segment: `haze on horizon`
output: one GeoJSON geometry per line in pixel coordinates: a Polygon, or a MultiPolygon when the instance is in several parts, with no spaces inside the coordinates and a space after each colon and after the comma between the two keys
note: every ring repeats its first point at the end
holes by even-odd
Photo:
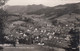
{"type": "Polygon", "coordinates": [[[75,3],[80,2],[80,0],[9,0],[6,5],[12,5],[10,6],[17,5],[29,5],[36,4],[37,5],[42,4],[46,6],[53,6],[65,4],[70,3],[75,3]]]}

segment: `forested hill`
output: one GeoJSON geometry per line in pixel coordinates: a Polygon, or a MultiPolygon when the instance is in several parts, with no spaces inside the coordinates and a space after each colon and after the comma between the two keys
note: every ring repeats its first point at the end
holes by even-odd
{"type": "MultiPolygon", "coordinates": [[[[40,15],[45,15],[41,17],[44,17],[40,19],[42,19],[51,21],[51,22],[54,26],[57,22],[57,24],[61,23],[59,24],[65,24],[63,25],[68,24],[70,24],[75,23],[73,24],[78,23],[80,22],[80,3],[69,3],[71,4],[60,5],[53,7],[49,7],[42,5],[35,5],[21,6],[5,6],[4,10],[5,9],[7,11],[9,12],[7,13],[20,13],[25,14],[23,13],[30,15],[35,15],[33,16],[35,20],[37,19],[35,19],[36,15],[39,15],[40,18],[40,15]]],[[[40,21],[39,20],[39,22],[40,22],[40,21]]]]}
{"type": "Polygon", "coordinates": [[[74,3],[70,4],[60,5],[53,7],[49,7],[42,9],[41,9],[37,11],[28,13],[29,14],[36,14],[40,15],[41,14],[45,14],[45,16],[51,17],[49,16],[54,16],[54,15],[58,17],[58,16],[62,16],[62,15],[71,13],[75,13],[79,14],[80,12],[79,13],[80,9],[80,3],[74,3]]]}
{"type": "Polygon", "coordinates": [[[80,23],[80,3],[72,3],[70,4],[60,5],[53,7],[49,7],[42,9],[39,10],[34,12],[30,12],[27,14],[33,15],[31,14],[39,15],[43,14],[45,19],[48,19],[49,20],[54,24],[57,22],[61,24],[67,24],[71,23],[72,24],[74,22],[78,23],[79,21],[80,23]]]}
{"type": "Polygon", "coordinates": [[[10,13],[24,13],[36,11],[47,7],[48,6],[40,5],[42,4],[38,5],[32,4],[34,5],[25,5],[21,6],[17,5],[18,6],[12,6],[6,5],[4,8],[4,10],[8,11],[10,13]]]}

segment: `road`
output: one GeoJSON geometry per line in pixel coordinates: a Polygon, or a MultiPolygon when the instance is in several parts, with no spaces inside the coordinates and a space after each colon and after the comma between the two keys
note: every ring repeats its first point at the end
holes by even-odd
{"type": "Polygon", "coordinates": [[[17,47],[4,47],[3,51],[66,51],[62,49],[57,49],[55,50],[52,48],[47,47],[43,46],[33,45],[17,45],[17,47]]]}
{"type": "Polygon", "coordinates": [[[4,47],[3,51],[52,51],[49,49],[43,48],[42,46],[32,45],[25,45],[23,46],[11,47],[4,47]]]}

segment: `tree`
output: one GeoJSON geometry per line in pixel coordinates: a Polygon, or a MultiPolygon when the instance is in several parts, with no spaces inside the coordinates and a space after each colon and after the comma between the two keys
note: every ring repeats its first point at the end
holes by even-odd
{"type": "Polygon", "coordinates": [[[6,15],[3,14],[7,13],[1,8],[4,4],[5,6],[5,3],[8,1],[6,0],[0,0],[0,43],[3,43],[3,38],[4,40],[3,36],[4,38],[3,29],[4,25],[3,27],[4,23],[3,24],[4,20],[4,19],[6,15]]]}
{"type": "Polygon", "coordinates": [[[69,34],[71,34],[71,43],[69,51],[71,50],[72,51],[79,51],[78,44],[79,46],[79,32],[80,34],[79,28],[78,30],[75,26],[74,28],[70,30],[69,34]]]}
{"type": "Polygon", "coordinates": [[[0,0],[0,6],[6,5],[4,4],[8,1],[6,0],[0,0]]]}

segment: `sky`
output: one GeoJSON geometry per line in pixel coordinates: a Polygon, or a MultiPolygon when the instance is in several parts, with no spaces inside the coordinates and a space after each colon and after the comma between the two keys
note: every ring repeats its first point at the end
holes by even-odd
{"type": "Polygon", "coordinates": [[[42,4],[48,6],[53,6],[65,4],[70,3],[75,3],[80,2],[80,0],[10,0],[5,4],[8,5],[27,5],[38,4],[36,5],[42,4]]]}

